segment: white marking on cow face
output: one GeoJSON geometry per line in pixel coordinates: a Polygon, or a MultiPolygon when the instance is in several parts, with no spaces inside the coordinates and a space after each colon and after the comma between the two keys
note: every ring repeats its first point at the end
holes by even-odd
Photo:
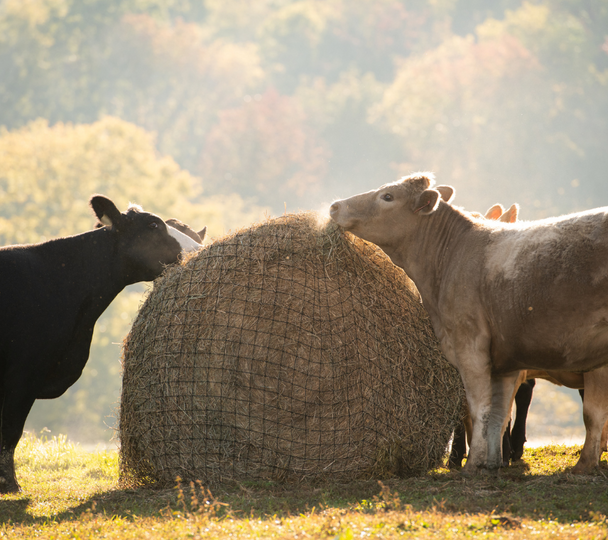
{"type": "Polygon", "coordinates": [[[113,223],[111,219],[105,214],[100,218],[100,222],[104,225],[110,227],[114,226],[113,225],[113,223]]]}
{"type": "Polygon", "coordinates": [[[144,211],[142,206],[138,204],[130,202],[127,210],[133,210],[138,212],[143,213],[144,211]]]}
{"type": "Polygon", "coordinates": [[[201,245],[185,234],[170,226],[167,226],[167,230],[170,236],[177,240],[181,247],[183,252],[190,252],[199,249],[201,245]]]}

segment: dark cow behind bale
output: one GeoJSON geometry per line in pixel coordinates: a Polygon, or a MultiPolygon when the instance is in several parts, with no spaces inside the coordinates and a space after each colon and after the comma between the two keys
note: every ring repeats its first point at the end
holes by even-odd
{"type": "Polygon", "coordinates": [[[186,224],[175,218],[171,218],[165,221],[165,224],[183,233],[188,236],[196,242],[201,245],[206,235],[206,226],[201,230],[197,232],[192,229],[186,224]]]}
{"type": "Polygon", "coordinates": [[[124,376],[120,420],[122,483],[174,487],[176,477],[210,483],[266,479],[295,481],[307,478],[351,480],[362,477],[417,474],[441,464],[453,428],[460,419],[462,388],[457,372],[443,359],[414,285],[378,248],[343,233],[333,224],[320,227],[314,214],[297,214],[266,222],[221,239],[169,270],[156,284],[136,320],[124,346],[124,376]]]}
{"type": "Polygon", "coordinates": [[[119,292],[127,285],[141,281],[150,281],[159,276],[166,265],[176,262],[180,252],[199,248],[200,244],[175,229],[169,227],[156,215],[144,212],[138,207],[132,207],[125,213],[121,213],[110,199],[99,195],[91,197],[91,205],[99,221],[97,230],[34,245],[11,246],[0,249],[0,370],[1,441],[0,458],[0,494],[20,490],[14,471],[14,450],[21,437],[26,419],[35,400],[59,397],[78,380],[87,361],[95,322],[119,292]]]}

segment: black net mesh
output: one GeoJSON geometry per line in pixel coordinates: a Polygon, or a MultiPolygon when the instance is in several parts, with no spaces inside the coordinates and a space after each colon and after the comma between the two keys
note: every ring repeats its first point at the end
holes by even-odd
{"type": "Polygon", "coordinates": [[[252,480],[348,479],[417,474],[441,464],[452,430],[460,417],[463,392],[458,374],[443,358],[413,283],[376,247],[343,233],[332,223],[319,226],[314,214],[296,214],[269,221],[218,240],[158,278],[124,345],[124,377],[120,416],[121,476],[123,483],[173,486],[177,477],[207,483],[252,480]]]}

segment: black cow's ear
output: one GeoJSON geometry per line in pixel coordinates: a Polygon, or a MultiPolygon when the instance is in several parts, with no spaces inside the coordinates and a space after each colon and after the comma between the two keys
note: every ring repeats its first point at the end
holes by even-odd
{"type": "Polygon", "coordinates": [[[121,220],[121,213],[112,201],[108,198],[102,195],[93,195],[90,200],[90,204],[101,225],[105,226],[116,227],[121,220]]]}
{"type": "Polygon", "coordinates": [[[426,215],[430,214],[435,211],[439,204],[441,196],[438,190],[432,189],[427,189],[420,194],[416,200],[414,206],[414,212],[419,214],[426,215]]]}
{"type": "Polygon", "coordinates": [[[455,194],[455,190],[452,186],[444,185],[439,185],[434,188],[440,193],[441,197],[446,203],[450,203],[453,199],[455,194]]]}

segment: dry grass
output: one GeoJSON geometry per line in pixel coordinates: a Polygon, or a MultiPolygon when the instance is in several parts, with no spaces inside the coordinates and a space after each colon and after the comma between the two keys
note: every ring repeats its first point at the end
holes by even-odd
{"type": "Polygon", "coordinates": [[[122,479],[127,483],[172,486],[176,477],[202,480],[206,485],[247,480],[280,480],[378,478],[419,474],[440,464],[453,428],[459,418],[462,389],[458,374],[443,358],[413,283],[378,248],[341,232],[334,224],[318,225],[315,214],[286,215],[240,231],[212,244],[159,278],[135,322],[124,346],[124,376],[120,423],[122,479]]]}
{"type": "Polygon", "coordinates": [[[45,441],[25,436],[18,446],[16,456],[17,473],[22,481],[23,493],[0,497],[0,538],[21,539],[81,539],[118,538],[122,540],[203,538],[211,540],[230,538],[333,539],[372,538],[439,538],[470,539],[479,537],[525,539],[566,538],[592,540],[608,538],[608,485],[606,460],[594,476],[573,476],[568,472],[577,460],[580,447],[553,446],[525,451],[523,461],[500,472],[498,478],[463,478],[459,473],[438,469],[417,477],[385,480],[381,485],[376,480],[294,486],[270,482],[249,482],[210,491],[196,482],[184,482],[168,490],[124,489],[118,485],[118,461],[116,452],[88,453],[61,438],[45,441]]]}

